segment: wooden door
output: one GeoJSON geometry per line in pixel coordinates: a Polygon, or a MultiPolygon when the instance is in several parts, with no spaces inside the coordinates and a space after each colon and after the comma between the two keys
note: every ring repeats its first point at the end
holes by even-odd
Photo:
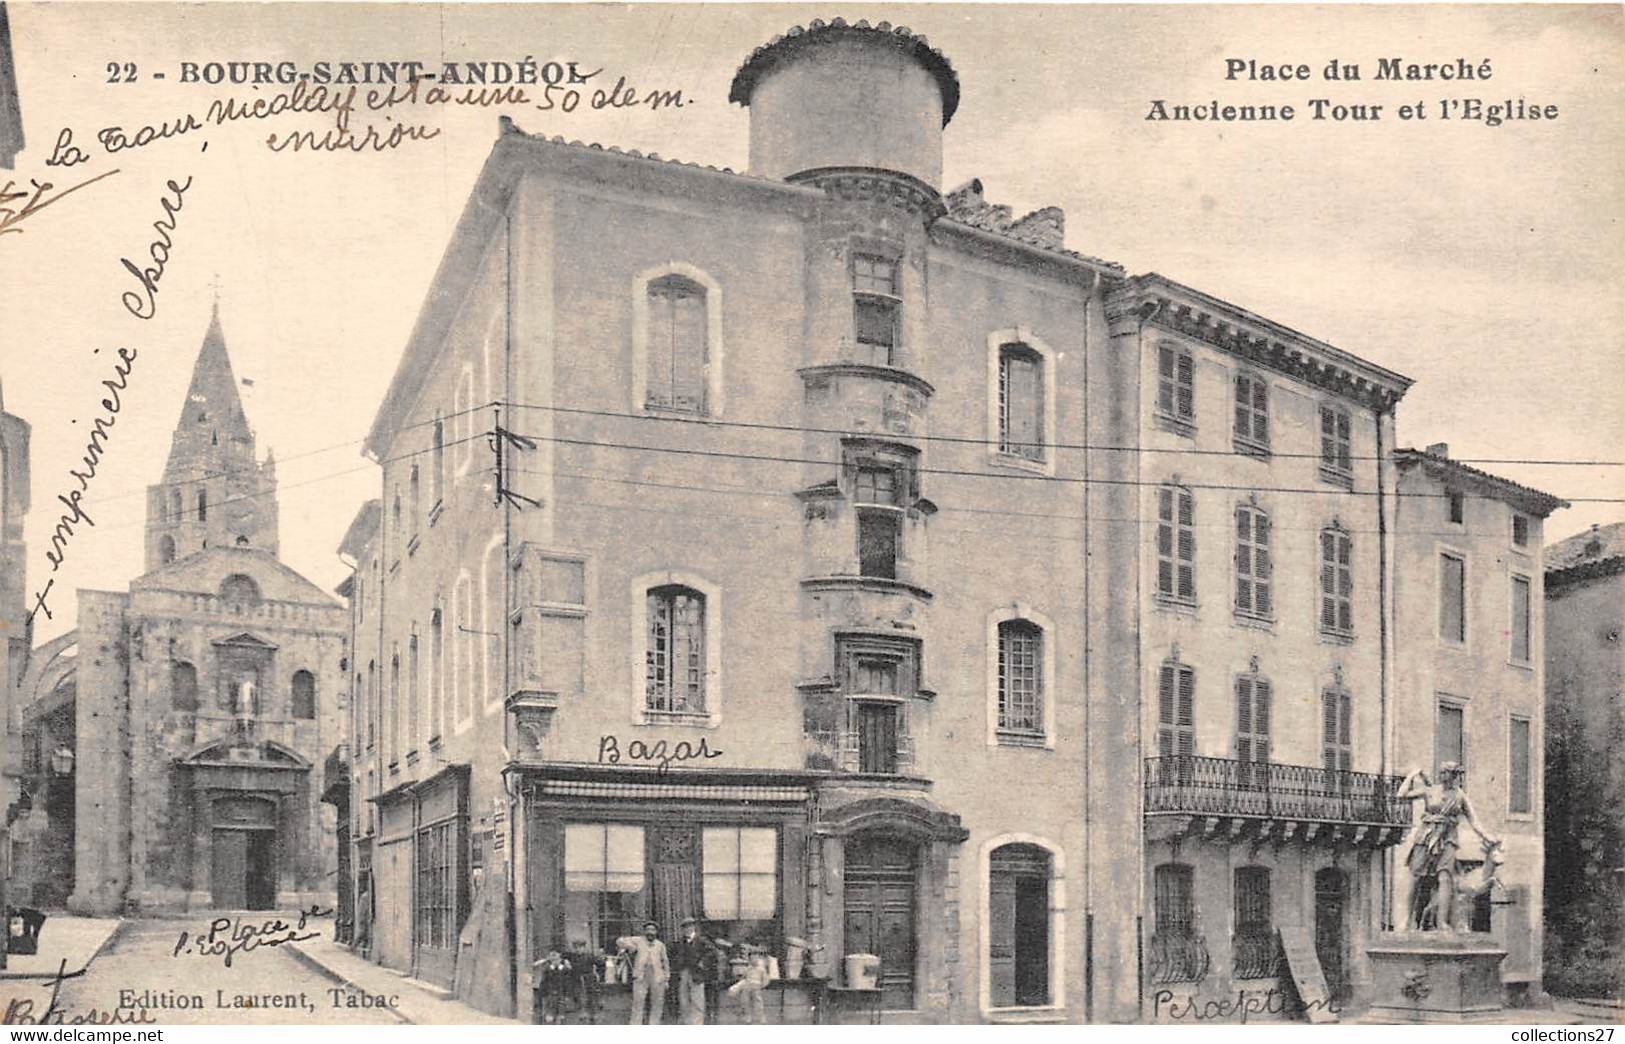
{"type": "Polygon", "coordinates": [[[277,884],[275,831],[258,830],[245,833],[246,843],[245,907],[252,910],[269,910],[275,908],[277,884]]]}
{"type": "Polygon", "coordinates": [[[239,910],[247,907],[247,833],[239,830],[215,829],[212,833],[211,856],[211,885],[213,906],[218,909],[239,910]]]}
{"type": "Polygon", "coordinates": [[[1346,965],[1346,933],[1347,877],[1339,870],[1328,868],[1317,872],[1315,880],[1315,942],[1317,955],[1330,993],[1334,1000],[1345,1000],[1349,992],[1348,971],[1346,965]]]}
{"type": "Polygon", "coordinates": [[[916,847],[910,843],[881,839],[859,840],[848,847],[845,880],[845,954],[867,953],[879,956],[881,964],[879,985],[883,993],[882,1006],[889,1010],[911,1010],[915,1008],[914,981],[916,958],[915,905],[916,847]]]}

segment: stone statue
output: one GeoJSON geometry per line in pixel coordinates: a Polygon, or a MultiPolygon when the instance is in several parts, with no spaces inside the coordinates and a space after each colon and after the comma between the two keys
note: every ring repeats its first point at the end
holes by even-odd
{"type": "Polygon", "coordinates": [[[1413,833],[1406,862],[1413,876],[1408,905],[1408,927],[1417,931],[1439,930],[1468,931],[1467,919],[1458,911],[1458,897],[1467,886],[1458,857],[1458,829],[1463,818],[1482,838],[1486,851],[1498,849],[1501,842],[1484,831],[1461,784],[1464,773],[1458,762],[1447,762],[1440,766],[1438,784],[1433,784],[1421,767],[1411,771],[1396,794],[1397,798],[1423,803],[1423,817],[1413,833]]]}
{"type": "Polygon", "coordinates": [[[256,700],[255,682],[249,677],[245,676],[239,679],[234,707],[234,715],[239,718],[246,718],[251,717],[255,714],[256,700]]]}

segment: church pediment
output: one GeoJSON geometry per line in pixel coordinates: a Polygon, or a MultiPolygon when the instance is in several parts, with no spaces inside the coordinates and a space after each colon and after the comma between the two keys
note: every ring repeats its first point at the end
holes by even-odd
{"type": "Polygon", "coordinates": [[[277,645],[249,632],[239,632],[228,636],[213,639],[211,644],[215,646],[229,646],[270,651],[277,649],[277,645]]]}
{"type": "Polygon", "coordinates": [[[231,739],[224,739],[202,746],[177,761],[183,767],[244,767],[307,770],[313,766],[290,747],[270,740],[255,743],[244,743],[231,739]]]}

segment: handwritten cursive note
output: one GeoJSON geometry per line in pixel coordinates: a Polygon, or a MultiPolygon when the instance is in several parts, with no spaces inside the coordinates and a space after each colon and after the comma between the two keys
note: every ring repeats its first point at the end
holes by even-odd
{"type": "Polygon", "coordinates": [[[158,237],[150,243],[149,253],[153,264],[145,268],[139,267],[127,258],[120,258],[122,265],[140,282],[141,292],[127,291],[120,298],[127,310],[138,319],[150,319],[155,315],[158,284],[165,271],[173,244],[172,234],[176,231],[178,213],[182,209],[184,193],[191,187],[193,178],[188,177],[184,185],[179,185],[171,179],[165,185],[174,198],[161,197],[160,201],[164,216],[152,223],[158,237]]]}
{"type": "Polygon", "coordinates": [[[225,967],[232,967],[234,955],[249,952],[261,947],[273,947],[320,937],[320,932],[305,932],[306,915],[301,913],[296,924],[290,924],[280,918],[270,918],[258,924],[244,923],[241,918],[218,917],[212,920],[206,931],[195,936],[181,930],[171,957],[191,956],[222,957],[225,967]]]}
{"type": "Polygon", "coordinates": [[[119,168],[113,169],[50,195],[55,186],[51,181],[42,183],[35,179],[29,179],[32,190],[17,187],[15,181],[7,181],[0,193],[0,236],[11,233],[21,234],[25,229],[18,227],[25,219],[85,187],[120,172],[119,168]]]}

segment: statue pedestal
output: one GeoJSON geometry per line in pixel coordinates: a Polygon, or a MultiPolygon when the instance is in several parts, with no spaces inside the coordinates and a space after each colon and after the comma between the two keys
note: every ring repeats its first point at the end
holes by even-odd
{"type": "Polygon", "coordinates": [[[1499,970],[1507,952],[1492,936],[1481,933],[1421,932],[1383,932],[1367,950],[1372,972],[1370,1016],[1401,1022],[1463,1022],[1494,1015],[1504,1009],[1504,991],[1499,970]]]}

